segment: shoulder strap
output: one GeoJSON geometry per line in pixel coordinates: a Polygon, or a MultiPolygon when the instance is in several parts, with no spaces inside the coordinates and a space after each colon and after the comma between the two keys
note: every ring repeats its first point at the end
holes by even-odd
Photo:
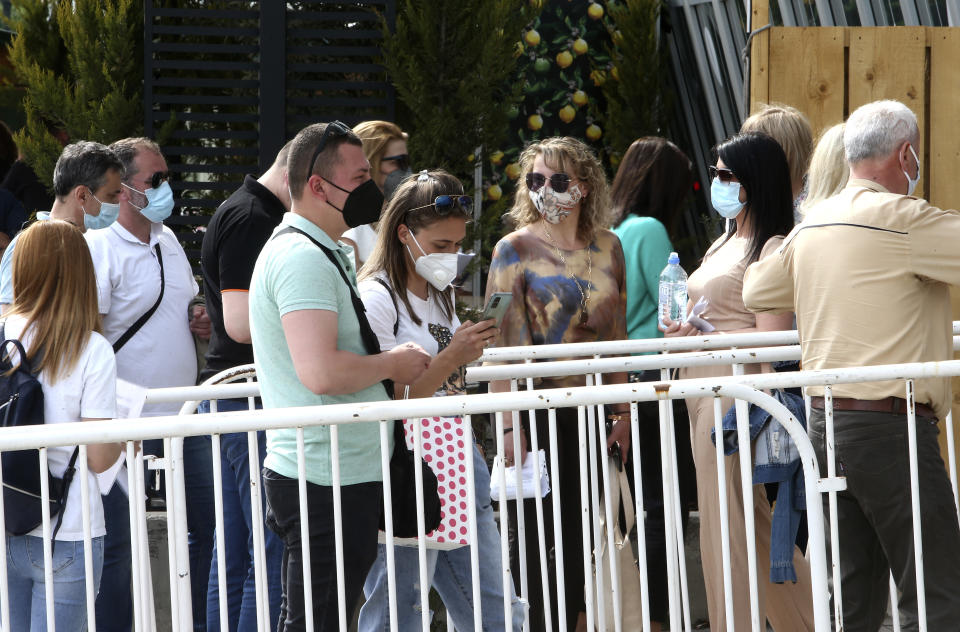
{"type": "Polygon", "coordinates": [[[396,296],[389,284],[386,281],[379,277],[375,277],[373,278],[386,289],[394,306],[396,314],[396,318],[393,327],[393,333],[395,337],[398,333],[399,323],[399,308],[396,296]]]}
{"type": "MultiPolygon", "coordinates": [[[[369,323],[365,314],[366,310],[355,288],[338,262],[332,251],[301,229],[291,226],[286,226],[274,234],[272,238],[282,235],[295,232],[305,236],[325,254],[337,270],[350,292],[353,305],[360,329],[361,338],[369,355],[376,355],[381,353],[379,342],[369,323]]],[[[394,388],[392,380],[387,379],[382,381],[389,398],[394,398],[394,388]]]]}
{"type": "Polygon", "coordinates": [[[5,320],[0,322],[0,367],[4,370],[14,368],[13,362],[10,360],[11,356],[7,352],[6,343],[12,343],[18,351],[20,360],[18,365],[36,378],[37,374],[33,367],[39,365],[43,357],[43,350],[41,347],[35,355],[33,364],[28,358],[26,351],[22,343],[19,339],[14,338],[7,340],[5,336],[5,320]]]}
{"type": "Polygon", "coordinates": [[[58,515],[56,524],[51,536],[51,540],[55,541],[56,536],[61,526],[68,498],[68,491],[76,471],[75,467],[79,452],[79,446],[76,446],[73,452],[63,476],[59,502],[60,508],[58,515]]]}
{"type": "Polygon", "coordinates": [[[161,285],[159,295],[154,305],[129,327],[113,345],[113,349],[115,354],[134,336],[151,317],[158,308],[164,295],[165,283],[165,278],[163,260],[161,254],[159,240],[155,245],[154,249],[160,266],[161,285]]]}

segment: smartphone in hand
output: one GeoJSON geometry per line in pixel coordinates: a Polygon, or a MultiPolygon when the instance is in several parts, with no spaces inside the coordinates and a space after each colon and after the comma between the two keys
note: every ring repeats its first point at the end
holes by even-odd
{"type": "Polygon", "coordinates": [[[495,292],[490,297],[481,317],[481,320],[495,319],[495,326],[499,328],[508,307],[513,297],[512,293],[506,292],[495,292]]]}

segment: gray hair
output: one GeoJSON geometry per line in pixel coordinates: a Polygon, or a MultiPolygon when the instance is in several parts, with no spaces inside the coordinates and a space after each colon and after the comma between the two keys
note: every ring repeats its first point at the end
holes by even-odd
{"type": "Polygon", "coordinates": [[[846,123],[843,138],[846,160],[852,165],[868,159],[886,158],[904,142],[916,143],[919,138],[919,129],[915,114],[904,104],[894,100],[882,100],[863,105],[852,113],[846,123]]]}
{"type": "Polygon", "coordinates": [[[158,144],[149,138],[143,137],[132,137],[118,140],[111,144],[110,148],[122,162],[125,171],[124,180],[128,181],[139,172],[135,162],[136,158],[143,149],[150,151],[162,157],[161,149],[158,144]]]}
{"type": "Polygon", "coordinates": [[[57,161],[53,173],[53,187],[56,197],[62,200],[77,186],[82,185],[94,192],[104,185],[108,171],[114,170],[123,175],[125,168],[114,152],[104,145],[89,141],[79,141],[66,146],[57,161]]]}

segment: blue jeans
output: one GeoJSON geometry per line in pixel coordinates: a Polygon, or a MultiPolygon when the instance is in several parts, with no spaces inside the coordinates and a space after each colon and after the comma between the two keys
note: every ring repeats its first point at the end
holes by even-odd
{"type": "MultiPolygon", "coordinates": [[[[119,485],[115,484],[108,495],[101,497],[104,509],[106,534],[103,544],[103,572],[96,601],[97,628],[99,632],[128,632],[132,629],[133,609],[131,584],[132,576],[132,564],[128,498],[119,485]]],[[[121,470],[120,476],[126,476],[126,470],[121,470]]]]}
{"type": "MultiPolygon", "coordinates": [[[[246,432],[221,435],[221,455],[226,576],[227,584],[228,629],[232,632],[255,632],[257,628],[256,595],[250,491],[250,480],[248,438],[246,432]]],[[[266,572],[269,606],[269,623],[278,621],[280,609],[283,543],[273,531],[264,528],[266,572]]],[[[208,582],[206,622],[208,631],[220,631],[220,611],[216,537],[208,582]]],[[[247,400],[217,400],[217,410],[221,412],[243,410],[248,410],[247,400]]],[[[260,471],[266,452],[265,432],[257,432],[260,471]]],[[[198,408],[199,413],[210,413],[209,401],[203,401],[198,408]]],[[[262,516],[266,511],[265,496],[261,493],[262,516]]]]}
{"type": "MultiPolygon", "coordinates": [[[[215,520],[213,511],[214,501],[211,449],[210,436],[185,437],[183,450],[188,538],[188,547],[190,562],[192,613],[195,632],[205,632],[207,587],[213,551],[215,520]]],[[[149,440],[143,442],[145,454],[162,455],[163,440],[149,440]]]]}
{"type": "MultiPolygon", "coordinates": [[[[503,575],[500,552],[500,534],[493,516],[490,495],[490,474],[482,455],[474,443],[474,475],[475,479],[482,627],[484,631],[505,630],[503,615],[503,575]]],[[[458,630],[472,630],[474,626],[473,598],[470,547],[464,546],[454,550],[427,550],[427,575],[444,603],[448,615],[458,630]]],[[[396,546],[395,551],[398,630],[421,629],[421,612],[418,552],[416,547],[396,546]]],[[[389,630],[388,580],[386,566],[386,548],[379,544],[377,558],[368,574],[364,588],[367,601],[361,608],[358,629],[362,632],[389,630]]],[[[512,581],[507,581],[513,604],[511,630],[521,630],[526,609],[515,596],[512,581]]]]}
{"type": "MultiPolygon", "coordinates": [[[[43,548],[42,539],[34,536],[6,536],[11,629],[20,632],[43,632],[47,631],[43,548]]],[[[57,632],[84,632],[87,628],[86,594],[83,541],[57,541],[53,552],[52,565],[53,572],[55,625],[57,632]]],[[[93,572],[94,585],[99,586],[103,564],[103,537],[92,538],[93,572]]]]}

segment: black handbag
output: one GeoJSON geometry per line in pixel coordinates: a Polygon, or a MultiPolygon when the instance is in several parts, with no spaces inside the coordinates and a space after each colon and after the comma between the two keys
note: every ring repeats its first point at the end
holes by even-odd
{"type": "MultiPolygon", "coordinates": [[[[395,420],[394,425],[395,444],[389,467],[390,475],[394,536],[401,538],[417,537],[416,465],[414,453],[406,447],[402,420],[395,420]]],[[[381,352],[378,340],[367,319],[362,301],[332,252],[304,231],[288,225],[273,236],[291,232],[299,232],[320,248],[339,272],[344,282],[350,290],[352,302],[359,324],[361,337],[368,354],[375,355],[381,352]]],[[[437,478],[428,464],[421,458],[419,463],[422,473],[425,528],[424,533],[429,533],[439,526],[442,518],[437,478]]],[[[393,380],[383,380],[383,384],[389,397],[395,398],[393,380]]],[[[379,524],[381,531],[385,529],[384,517],[382,513],[379,524]]]]}
{"type": "MultiPolygon", "coordinates": [[[[391,493],[394,536],[401,538],[418,537],[417,523],[416,472],[415,454],[406,447],[402,421],[396,420],[394,424],[394,450],[390,462],[391,493]]],[[[436,476],[427,463],[420,459],[420,466],[423,473],[424,534],[430,533],[440,525],[442,516],[440,499],[437,491],[438,483],[436,476]]],[[[385,516],[381,515],[379,526],[381,530],[385,530],[385,516]]]]}

